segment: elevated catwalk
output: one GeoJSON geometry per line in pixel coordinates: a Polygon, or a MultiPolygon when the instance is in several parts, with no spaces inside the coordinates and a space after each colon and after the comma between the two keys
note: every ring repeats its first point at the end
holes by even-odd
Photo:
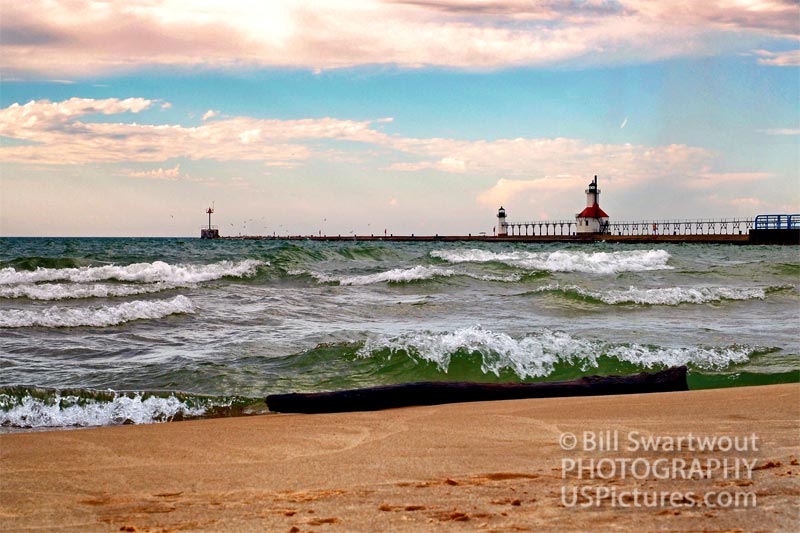
{"type": "Polygon", "coordinates": [[[521,235],[496,237],[492,236],[446,236],[438,235],[428,236],[404,235],[382,236],[368,235],[352,236],[305,236],[301,235],[287,236],[251,236],[221,237],[230,240],[298,240],[321,241],[343,241],[430,242],[450,242],[459,241],[492,242],[562,243],[566,242],[581,243],[603,242],[614,243],[686,243],[709,244],[800,244],[800,230],[752,230],[747,234],[693,235],[530,235],[521,235]]]}

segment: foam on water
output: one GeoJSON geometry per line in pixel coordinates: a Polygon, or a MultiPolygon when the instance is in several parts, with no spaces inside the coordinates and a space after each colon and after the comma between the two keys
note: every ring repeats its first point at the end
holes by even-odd
{"type": "Polygon", "coordinates": [[[515,282],[520,280],[521,276],[514,274],[503,276],[487,274],[476,274],[458,271],[451,269],[433,266],[418,265],[410,268],[397,268],[378,273],[352,276],[339,276],[318,272],[311,272],[299,270],[289,271],[290,275],[297,275],[308,274],[323,283],[337,283],[344,286],[360,286],[381,283],[405,283],[433,279],[437,277],[465,276],[484,281],[515,282]]]}
{"type": "Polygon", "coordinates": [[[644,289],[631,286],[626,290],[591,291],[575,285],[550,284],[538,288],[534,292],[555,292],[572,293],[613,305],[617,304],[630,303],[646,305],[678,305],[684,303],[700,304],[725,300],[739,300],[764,299],[768,290],[777,290],[785,287],[762,288],[756,287],[671,287],[644,289]]]}
{"type": "Polygon", "coordinates": [[[139,319],[159,319],[173,314],[194,313],[194,307],[192,303],[187,297],[180,295],[170,300],[155,300],[133,301],[111,306],[89,307],[68,307],[54,306],[38,309],[20,309],[0,310],[0,327],[11,328],[40,326],[45,327],[73,327],[88,326],[99,327],[112,326],[139,319]]]}
{"type": "Polygon", "coordinates": [[[167,397],[148,396],[138,393],[127,395],[115,395],[111,401],[106,401],[82,398],[74,395],[56,393],[49,401],[31,396],[18,399],[0,393],[0,426],[8,426],[24,428],[105,426],[127,423],[146,424],[170,421],[177,416],[186,417],[202,416],[207,410],[207,406],[192,406],[186,401],[171,395],[167,397]]]}
{"type": "Polygon", "coordinates": [[[154,293],[177,288],[182,286],[177,284],[159,282],[151,284],[109,284],[95,283],[91,284],[77,283],[67,284],[55,283],[24,284],[0,286],[0,298],[23,298],[48,301],[70,299],[120,297],[154,293]]]}
{"type": "Polygon", "coordinates": [[[268,264],[263,261],[249,259],[238,262],[224,261],[208,264],[180,264],[172,265],[162,261],[156,261],[149,263],[136,263],[122,266],[116,265],[92,266],[73,268],[38,268],[32,271],[19,271],[12,267],[0,268],[0,285],[6,285],[43,282],[48,281],[69,281],[77,283],[85,283],[109,280],[146,283],[161,282],[182,285],[198,283],[228,277],[242,277],[254,275],[260,265],[268,264]]]}
{"type": "Polygon", "coordinates": [[[621,272],[632,272],[673,269],[667,263],[671,256],[664,250],[642,250],[607,252],[560,251],[546,252],[530,252],[524,251],[498,252],[476,249],[467,250],[436,250],[429,252],[431,256],[452,263],[475,263],[498,262],[528,270],[556,272],[580,272],[600,274],[613,274],[621,272]]]}
{"type": "Polygon", "coordinates": [[[598,358],[603,355],[642,367],[690,365],[705,369],[717,369],[748,361],[753,350],[746,347],[658,347],[635,344],[616,345],[576,338],[562,332],[547,330],[520,339],[516,339],[504,333],[493,332],[476,326],[445,333],[422,332],[390,337],[369,338],[358,352],[357,356],[366,358],[382,351],[388,351],[392,354],[406,354],[410,357],[434,363],[442,372],[447,372],[453,357],[479,353],[482,360],[481,369],[484,374],[492,373],[498,376],[502,370],[510,370],[521,378],[545,377],[553,372],[556,364],[561,363],[580,366],[585,369],[599,366],[598,358]]]}

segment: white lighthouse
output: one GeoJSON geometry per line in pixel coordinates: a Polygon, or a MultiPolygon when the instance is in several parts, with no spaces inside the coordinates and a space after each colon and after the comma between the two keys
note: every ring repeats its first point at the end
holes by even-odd
{"type": "Polygon", "coordinates": [[[507,227],[508,225],[506,221],[506,212],[502,205],[499,209],[497,217],[498,221],[497,226],[497,236],[507,236],[507,227]]]}
{"type": "Polygon", "coordinates": [[[583,234],[606,233],[608,230],[608,216],[599,206],[599,199],[600,191],[597,187],[597,175],[593,180],[585,191],[587,199],[585,209],[576,215],[577,234],[583,234]]]}

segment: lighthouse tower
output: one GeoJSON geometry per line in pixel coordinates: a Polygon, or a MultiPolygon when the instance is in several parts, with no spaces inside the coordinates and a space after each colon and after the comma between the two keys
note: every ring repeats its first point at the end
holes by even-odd
{"type": "Polygon", "coordinates": [[[600,191],[597,187],[597,175],[593,180],[585,191],[587,199],[585,209],[576,215],[577,234],[589,234],[606,233],[608,230],[608,216],[599,206],[599,199],[600,191]]]}
{"type": "Polygon", "coordinates": [[[499,209],[497,217],[498,221],[497,226],[497,236],[507,236],[507,227],[508,225],[506,221],[506,212],[502,205],[499,209]]]}

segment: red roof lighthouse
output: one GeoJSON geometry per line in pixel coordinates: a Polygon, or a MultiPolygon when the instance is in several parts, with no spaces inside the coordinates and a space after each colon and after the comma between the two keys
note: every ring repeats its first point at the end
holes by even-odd
{"type": "Polygon", "coordinates": [[[597,176],[595,175],[593,181],[589,184],[589,188],[585,191],[587,196],[587,200],[585,209],[576,215],[577,233],[582,234],[605,233],[608,231],[608,220],[609,216],[601,209],[598,202],[600,191],[597,187],[597,176]]]}

